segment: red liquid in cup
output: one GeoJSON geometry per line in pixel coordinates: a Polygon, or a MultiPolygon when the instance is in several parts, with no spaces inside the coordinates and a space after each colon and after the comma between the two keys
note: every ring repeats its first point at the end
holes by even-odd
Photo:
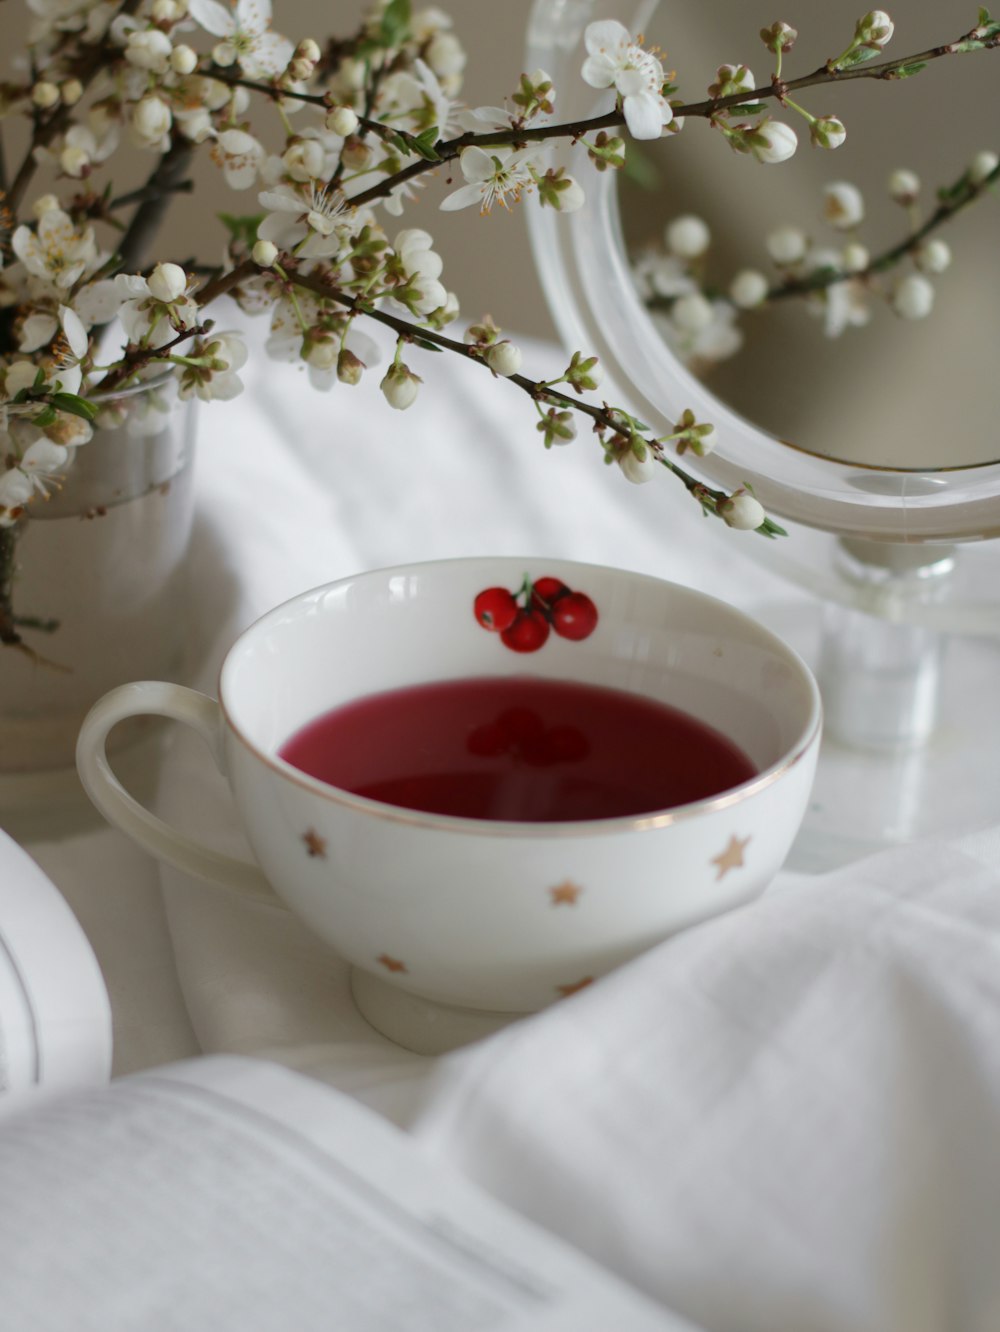
{"type": "Polygon", "coordinates": [[[649,813],[713,796],[752,778],[757,771],[746,755],[724,736],[684,712],[626,692],[584,684],[526,678],[473,678],[419,685],[363,697],[320,716],[292,736],[279,750],[279,756],[305,773],[346,791],[404,808],[466,818],[509,821],[548,822],[602,819],[649,813]]]}

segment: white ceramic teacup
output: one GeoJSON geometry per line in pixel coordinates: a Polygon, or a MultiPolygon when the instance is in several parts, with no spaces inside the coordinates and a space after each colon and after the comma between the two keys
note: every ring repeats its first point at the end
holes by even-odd
{"type": "Polygon", "coordinates": [[[818,691],[810,672],[793,651],[751,618],[717,599],[637,573],[544,559],[475,558],[367,572],[305,593],[265,615],[235,642],[221,669],[218,702],[179,685],[147,682],[123,686],[96,703],[81,729],[77,754],[81,780],[100,811],[154,855],[184,871],[256,894],[275,892],[302,920],[352,964],[358,1005],[375,1026],[412,1047],[437,1048],[490,1028],[507,1015],[532,1011],[578,989],[682,927],[743,902],[760,892],[782,864],[803,816],[816,762],[822,718],[818,691]],[[570,680],[620,689],[672,704],[729,736],[754,762],[759,775],[717,796],[653,814],[572,823],[509,823],[419,813],[349,794],[306,775],[277,756],[282,743],[313,718],[357,697],[424,682],[511,674],[570,680]],[[259,867],[226,857],[183,836],[136,802],[117,782],[104,754],[108,732],[117,722],[144,713],[185,721],[201,733],[228,782],[259,867]],[[518,588],[526,576],[552,576],[589,597],[599,612],[595,629],[581,641],[550,634],[539,651],[513,652],[475,619],[473,601],[486,587],[518,588]]]}

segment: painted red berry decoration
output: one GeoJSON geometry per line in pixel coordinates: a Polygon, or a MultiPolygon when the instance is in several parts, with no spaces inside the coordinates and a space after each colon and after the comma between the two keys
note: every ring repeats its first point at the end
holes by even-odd
{"type": "Polygon", "coordinates": [[[532,595],[532,609],[551,609],[558,600],[571,590],[560,580],[549,576],[537,579],[533,584],[532,595]]]}
{"type": "Polygon", "coordinates": [[[474,603],[474,613],[477,620],[482,627],[495,632],[503,631],[512,625],[518,613],[518,607],[514,597],[506,588],[494,587],[483,591],[476,596],[474,603]]]}
{"type": "Polygon", "coordinates": [[[558,600],[553,608],[551,616],[553,628],[558,635],[569,640],[577,641],[587,638],[593,631],[598,621],[598,612],[593,602],[586,594],[578,592],[570,592],[558,600]]]}
{"type": "Polygon", "coordinates": [[[525,653],[538,651],[549,637],[549,625],[543,614],[537,610],[523,611],[517,613],[512,623],[500,633],[503,644],[514,651],[525,653]]]}

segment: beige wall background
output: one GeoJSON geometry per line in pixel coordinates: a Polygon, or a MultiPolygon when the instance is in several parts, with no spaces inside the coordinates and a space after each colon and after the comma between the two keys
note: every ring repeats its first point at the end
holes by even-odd
{"type": "MultiPolygon", "coordinates": [[[[781,325],[718,373],[718,389],[778,433],[796,439],[826,422],[840,436],[845,413],[871,434],[929,438],[928,449],[992,457],[998,452],[990,395],[1000,334],[1000,288],[996,258],[1000,194],[991,201],[977,205],[947,234],[959,253],[955,268],[940,281],[940,309],[922,326],[904,326],[885,313],[877,331],[865,330],[832,344],[795,321],[781,325]],[[777,361],[784,373],[785,392],[776,392],[772,369],[777,361]]],[[[870,83],[803,93],[800,99],[816,113],[840,112],[848,124],[848,143],[834,154],[802,147],[791,163],[765,169],[734,155],[705,124],[692,122],[678,138],[647,147],[661,171],[661,186],[654,194],[623,188],[626,231],[636,241],[658,236],[669,217],[695,210],[709,218],[719,241],[719,277],[741,264],[764,262],[763,237],[776,220],[815,221],[822,183],[834,177],[856,181],[884,211],[871,236],[872,244],[900,235],[900,219],[883,200],[885,175],[896,164],[918,168],[930,188],[953,178],[978,148],[1000,149],[1000,51],[941,61],[919,77],[893,86],[870,83]]],[[[489,312],[506,329],[550,337],[555,331],[536,277],[526,229],[527,206],[481,218],[473,208],[449,214],[437,210],[448,183],[439,177],[407,209],[400,225],[427,227],[445,259],[444,280],[459,294],[467,323],[489,312]]],[[[747,61],[762,79],[770,63],[757,30],[778,15],[770,0],[671,0],[658,6],[648,34],[664,48],[686,98],[701,98],[719,60],[747,61]]],[[[454,0],[447,8],[469,53],[463,100],[472,105],[501,103],[518,83],[531,0],[454,0]]],[[[197,195],[175,201],[166,231],[172,258],[191,255],[214,263],[223,243],[218,211],[256,211],[255,191],[234,194],[204,152],[194,168],[197,195]]],[[[840,0],[816,7],[814,0],[784,0],[779,12],[803,34],[785,67],[794,75],[814,68],[845,45],[862,6],[840,0]]],[[[890,9],[898,28],[890,51],[901,56],[958,34],[975,21],[976,5],[942,5],[939,0],[895,0],[890,9]]],[[[275,26],[293,40],[352,32],[364,9],[352,0],[275,0],[275,26]]],[[[25,5],[5,5],[5,49],[18,50],[26,22],[25,5]]]]}

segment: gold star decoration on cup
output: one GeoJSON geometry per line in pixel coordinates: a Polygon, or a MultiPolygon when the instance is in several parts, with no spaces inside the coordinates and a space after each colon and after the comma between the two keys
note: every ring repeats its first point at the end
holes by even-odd
{"type": "Polygon", "coordinates": [[[404,962],[384,953],[375,960],[387,970],[393,973],[407,973],[407,968],[404,962]]]}
{"type": "Polygon", "coordinates": [[[749,836],[741,839],[732,834],[725,849],[718,855],[712,858],[711,863],[717,867],[716,883],[720,880],[731,870],[744,867],[744,852],[751,838],[749,836]]]}
{"type": "Polygon", "coordinates": [[[583,889],[568,879],[549,889],[552,906],[567,905],[575,905],[583,890],[583,889]]]}
{"type": "Polygon", "coordinates": [[[310,827],[301,837],[306,847],[308,854],[311,858],[326,858],[327,841],[310,827]]]}

